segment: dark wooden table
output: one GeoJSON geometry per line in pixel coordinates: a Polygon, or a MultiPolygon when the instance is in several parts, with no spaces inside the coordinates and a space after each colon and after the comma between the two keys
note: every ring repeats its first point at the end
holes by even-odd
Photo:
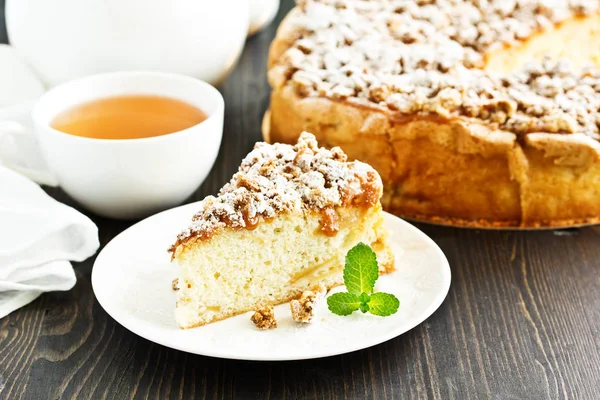
{"type": "MultiPolygon", "coordinates": [[[[203,357],[172,350],[140,338],[116,323],[98,304],[91,289],[90,278],[94,257],[75,265],[78,281],[73,291],[44,294],[38,300],[0,320],[0,398],[12,399],[81,398],[117,398],[295,399],[310,398],[388,399],[431,398],[454,399],[600,399],[600,229],[589,228],[563,231],[519,232],[469,230],[417,225],[437,242],[449,259],[454,278],[445,303],[424,324],[389,342],[347,355],[301,362],[241,362],[203,357]]],[[[265,76],[267,50],[278,22],[248,41],[239,65],[221,89],[226,101],[225,132],[221,151],[213,171],[190,202],[216,192],[235,171],[240,160],[260,138],[260,120],[268,104],[269,90],[265,76]]],[[[131,224],[91,216],[99,227],[102,246],[131,224]]],[[[48,189],[55,198],[74,205],[59,189],[48,189]]],[[[291,1],[284,1],[278,19],[292,6],[291,1]]],[[[7,38],[0,28],[0,41],[7,38]]]]}

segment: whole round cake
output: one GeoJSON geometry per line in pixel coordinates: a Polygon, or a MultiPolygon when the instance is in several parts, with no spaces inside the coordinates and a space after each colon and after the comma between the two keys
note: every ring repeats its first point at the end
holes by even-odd
{"type": "Polygon", "coordinates": [[[272,141],[294,143],[303,131],[311,131],[324,146],[340,146],[350,157],[371,164],[379,171],[385,187],[382,203],[386,209],[402,217],[445,224],[482,227],[524,227],[567,226],[600,222],[600,73],[596,68],[600,66],[600,0],[309,0],[299,2],[283,21],[270,50],[268,78],[272,88],[271,105],[263,124],[264,135],[272,141]]]}

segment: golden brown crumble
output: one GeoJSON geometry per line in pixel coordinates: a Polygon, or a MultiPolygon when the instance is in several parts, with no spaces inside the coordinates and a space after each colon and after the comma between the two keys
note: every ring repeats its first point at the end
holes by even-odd
{"type": "Polygon", "coordinates": [[[277,322],[275,318],[274,311],[274,306],[263,306],[256,310],[254,314],[252,315],[251,320],[257,328],[265,330],[268,329],[272,329],[277,327],[277,322]]]}
{"type": "Polygon", "coordinates": [[[316,296],[312,291],[304,291],[300,299],[291,301],[290,305],[293,321],[309,324],[314,316],[314,311],[316,296]]]}
{"type": "Polygon", "coordinates": [[[326,293],[326,287],[320,283],[311,290],[304,291],[299,299],[290,301],[290,306],[292,317],[294,321],[307,324],[311,322],[314,316],[317,303],[326,293]]]}
{"type": "Polygon", "coordinates": [[[347,157],[340,148],[327,149],[319,147],[313,134],[303,133],[295,146],[277,143],[271,145],[263,142],[257,144],[242,162],[238,172],[234,175],[230,182],[222,188],[217,197],[209,196],[202,201],[190,227],[179,235],[176,243],[171,248],[172,253],[181,244],[192,238],[208,239],[218,230],[226,227],[252,229],[263,219],[272,218],[281,213],[317,211],[347,206],[374,206],[379,200],[382,193],[382,185],[381,178],[371,166],[358,161],[347,162],[347,157]]]}
{"type": "Polygon", "coordinates": [[[527,65],[523,70],[505,77],[497,78],[483,72],[485,54],[502,46],[526,39],[571,17],[589,15],[600,10],[600,2],[587,0],[555,0],[551,2],[524,0],[423,0],[417,1],[395,0],[304,0],[288,22],[300,32],[299,38],[281,57],[269,72],[269,79],[275,88],[290,81],[299,96],[320,96],[388,110],[401,114],[436,114],[446,118],[457,116],[469,117],[494,129],[506,130],[523,135],[533,132],[562,133],[584,133],[599,140],[600,74],[594,71],[575,72],[565,61],[544,61],[527,65]]]}

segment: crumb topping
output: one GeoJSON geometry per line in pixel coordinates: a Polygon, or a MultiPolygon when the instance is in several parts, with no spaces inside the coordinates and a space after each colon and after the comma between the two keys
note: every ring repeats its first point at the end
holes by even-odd
{"type": "Polygon", "coordinates": [[[274,306],[263,306],[256,310],[254,314],[252,315],[251,320],[255,325],[258,328],[263,330],[277,328],[277,322],[275,318],[274,311],[274,306]]]}
{"type": "Polygon", "coordinates": [[[584,16],[600,10],[600,2],[592,0],[422,0],[305,0],[298,3],[298,8],[289,21],[301,35],[268,73],[274,87],[290,81],[299,96],[320,96],[357,103],[404,114],[431,113],[444,117],[461,116],[477,119],[497,129],[504,129],[520,134],[535,132],[562,133],[585,133],[598,140],[600,81],[599,74],[590,70],[576,72],[564,61],[554,62],[547,60],[527,65],[523,70],[507,77],[495,78],[483,72],[485,53],[523,39],[574,16],[584,16]]]}
{"type": "Polygon", "coordinates": [[[294,321],[307,324],[311,322],[314,316],[317,303],[325,294],[326,288],[321,284],[314,289],[317,293],[310,290],[304,291],[299,299],[293,300],[290,302],[290,306],[292,317],[294,321]]]}
{"type": "Polygon", "coordinates": [[[372,206],[378,203],[382,193],[382,185],[381,178],[373,168],[366,164],[358,161],[348,162],[347,157],[339,147],[335,147],[330,150],[319,147],[314,135],[303,132],[296,145],[258,143],[242,162],[239,170],[227,184],[222,188],[217,197],[209,196],[202,201],[190,227],[179,235],[177,241],[171,249],[172,253],[178,245],[192,237],[203,239],[210,238],[217,230],[227,227],[252,229],[262,219],[272,218],[281,213],[302,212],[309,210],[318,211],[343,206],[372,206]]]}

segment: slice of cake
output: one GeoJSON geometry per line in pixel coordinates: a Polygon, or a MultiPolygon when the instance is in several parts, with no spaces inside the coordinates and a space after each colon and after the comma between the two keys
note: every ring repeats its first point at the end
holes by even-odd
{"type": "Polygon", "coordinates": [[[377,254],[381,274],[394,270],[394,260],[388,241],[380,200],[382,193],[382,179],[372,167],[359,161],[348,162],[345,154],[338,148],[331,149],[319,148],[313,134],[303,133],[296,145],[258,143],[245,159],[231,181],[223,187],[217,197],[209,196],[201,202],[189,228],[180,234],[170,250],[174,261],[179,267],[176,318],[181,328],[191,328],[255,309],[260,306],[275,305],[299,297],[303,291],[321,284],[329,288],[343,283],[342,272],[347,251],[360,242],[370,245],[377,254]]]}

